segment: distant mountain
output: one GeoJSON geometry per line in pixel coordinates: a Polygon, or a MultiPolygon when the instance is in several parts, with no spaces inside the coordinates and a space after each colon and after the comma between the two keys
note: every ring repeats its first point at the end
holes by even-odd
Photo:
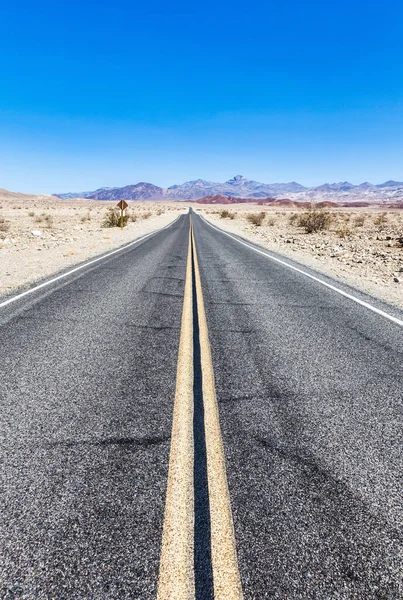
{"type": "Polygon", "coordinates": [[[294,200],[327,201],[379,201],[400,201],[403,196],[403,183],[391,180],[379,185],[374,185],[368,182],[355,185],[347,181],[335,183],[326,183],[317,187],[307,188],[296,182],[268,184],[250,180],[241,175],[237,175],[223,183],[220,183],[199,179],[164,188],[146,182],[142,182],[124,187],[105,187],[92,191],[73,193],[54,194],[59,198],[70,199],[76,197],[100,200],[197,200],[201,198],[220,196],[226,196],[230,198],[248,198],[254,200],[263,200],[270,197],[290,197],[294,200]]]}
{"type": "Polygon", "coordinates": [[[106,194],[111,188],[107,187],[103,187],[98,189],[94,191],[74,192],[65,193],[59,194],[54,194],[52,195],[65,200],[76,198],[88,198],[93,195],[96,194],[101,194],[105,193],[106,194]]]}
{"type": "Polygon", "coordinates": [[[221,194],[227,196],[245,197],[259,199],[274,195],[301,192],[308,189],[295,182],[266,184],[249,180],[240,174],[223,183],[218,183],[200,179],[187,182],[164,189],[149,183],[142,182],[135,185],[130,185],[120,188],[101,188],[93,192],[68,193],[54,194],[60,198],[67,199],[77,197],[102,200],[124,199],[129,200],[155,200],[159,199],[186,200],[192,200],[211,195],[221,194]]]}
{"type": "Polygon", "coordinates": [[[33,200],[31,201],[40,200],[52,200],[52,196],[43,194],[30,194],[11,191],[0,187],[0,200],[11,201],[20,201],[18,200],[26,201],[33,200]]]}
{"type": "Polygon", "coordinates": [[[317,187],[313,188],[315,191],[319,192],[323,192],[327,193],[332,192],[349,191],[355,187],[357,187],[352,184],[346,181],[347,182],[343,182],[330,184],[327,183],[317,187]]]}
{"type": "Polygon", "coordinates": [[[378,184],[376,187],[380,188],[387,187],[403,187],[403,182],[399,182],[391,180],[388,180],[382,184],[378,184]]]}
{"type": "MultiPolygon", "coordinates": [[[[256,199],[252,198],[246,198],[229,196],[222,194],[217,194],[213,195],[207,196],[197,199],[197,203],[204,204],[228,204],[251,203],[256,203],[256,199]]],[[[275,202],[276,198],[268,197],[263,199],[259,199],[258,203],[263,205],[263,204],[275,202]]]]}
{"type": "Polygon", "coordinates": [[[217,183],[212,182],[199,179],[197,180],[191,181],[178,185],[174,185],[165,190],[165,197],[172,199],[196,199],[209,194],[215,193],[214,190],[217,183]]]}
{"type": "Polygon", "coordinates": [[[87,199],[106,200],[117,200],[121,199],[130,200],[136,200],[161,199],[164,197],[163,193],[163,189],[150,183],[141,182],[135,185],[130,185],[120,188],[103,188],[86,196],[87,199]]]}

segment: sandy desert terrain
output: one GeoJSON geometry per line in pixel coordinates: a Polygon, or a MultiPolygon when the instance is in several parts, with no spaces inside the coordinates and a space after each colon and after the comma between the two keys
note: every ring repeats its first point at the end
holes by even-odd
{"type": "Polygon", "coordinates": [[[162,204],[155,202],[130,202],[127,211],[129,215],[128,225],[124,229],[103,227],[103,222],[109,209],[116,206],[116,201],[104,202],[84,200],[65,201],[45,196],[27,196],[0,191],[0,296],[21,289],[28,284],[49,276],[64,268],[71,266],[129,242],[144,234],[163,227],[187,210],[179,204],[162,204]]]}
{"type": "Polygon", "coordinates": [[[4,295],[57,272],[133,240],[142,235],[164,226],[188,210],[190,206],[224,229],[242,236],[356,287],[390,303],[403,307],[403,247],[398,240],[403,237],[403,210],[382,210],[378,208],[329,209],[330,223],[324,230],[308,234],[298,223],[299,217],[307,211],[299,209],[261,207],[255,204],[223,206],[192,203],[139,201],[129,202],[128,214],[129,218],[128,226],[122,230],[103,226],[105,217],[110,209],[116,206],[116,201],[62,200],[47,196],[30,196],[0,190],[0,295],[4,295]],[[264,212],[260,226],[250,222],[249,216],[264,212]]]}
{"type": "Polygon", "coordinates": [[[328,228],[314,233],[306,233],[303,227],[298,226],[299,217],[306,211],[287,209],[277,210],[255,205],[207,206],[202,208],[196,206],[198,211],[216,225],[230,232],[236,233],[269,249],[294,259],[383,300],[403,308],[403,245],[397,241],[403,237],[403,210],[384,210],[375,208],[337,209],[329,209],[330,221],[328,228]],[[247,215],[256,215],[265,212],[261,225],[253,225],[247,215]]]}

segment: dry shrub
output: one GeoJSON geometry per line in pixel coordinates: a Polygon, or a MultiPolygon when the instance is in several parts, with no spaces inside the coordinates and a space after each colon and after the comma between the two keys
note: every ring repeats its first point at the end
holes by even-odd
{"type": "Polygon", "coordinates": [[[144,213],[140,216],[144,219],[147,219],[151,217],[152,215],[152,213],[151,212],[147,212],[145,213],[144,213]]]}
{"type": "Polygon", "coordinates": [[[306,233],[314,233],[320,231],[329,229],[333,219],[332,215],[328,212],[324,211],[321,209],[309,209],[299,216],[297,222],[297,226],[304,228],[306,233]]]}
{"type": "Polygon", "coordinates": [[[387,214],[386,213],[382,213],[375,218],[374,223],[378,228],[379,231],[381,231],[386,228],[386,226],[388,222],[387,214]]]}
{"type": "Polygon", "coordinates": [[[366,219],[366,215],[357,215],[354,221],[355,227],[363,227],[366,219]]]}
{"type": "Polygon", "coordinates": [[[53,224],[53,219],[51,215],[45,215],[44,218],[45,223],[45,227],[50,228],[52,228],[53,224]]]}
{"type": "Polygon", "coordinates": [[[0,218],[0,232],[7,232],[10,228],[10,224],[3,219],[5,218],[0,218]]]}
{"type": "Polygon", "coordinates": [[[233,213],[225,209],[224,209],[220,211],[219,214],[221,218],[228,218],[232,220],[234,219],[235,215],[235,213],[233,213]]]}
{"type": "Polygon", "coordinates": [[[292,213],[289,217],[289,224],[291,225],[295,225],[298,219],[299,215],[296,213],[292,213]]]}
{"type": "Polygon", "coordinates": [[[353,236],[351,231],[346,223],[344,223],[336,230],[336,234],[342,239],[353,236]]]}
{"type": "Polygon", "coordinates": [[[121,216],[119,210],[113,208],[109,208],[104,218],[102,225],[103,227],[108,228],[126,226],[129,219],[128,215],[121,216]]]}
{"type": "Polygon", "coordinates": [[[256,226],[261,226],[267,214],[263,211],[259,213],[251,213],[246,216],[247,220],[252,224],[256,226]]]}
{"type": "Polygon", "coordinates": [[[267,225],[272,227],[273,226],[275,225],[276,221],[274,218],[270,218],[267,222],[267,225]]]}
{"type": "Polygon", "coordinates": [[[34,211],[30,211],[29,213],[28,211],[28,216],[32,217],[35,216],[35,212],[34,211]]]}

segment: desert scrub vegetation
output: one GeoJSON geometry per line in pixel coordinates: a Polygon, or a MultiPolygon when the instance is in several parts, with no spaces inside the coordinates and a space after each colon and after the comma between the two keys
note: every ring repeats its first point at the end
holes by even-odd
{"type": "Polygon", "coordinates": [[[352,233],[346,222],[343,222],[340,227],[336,230],[336,234],[342,239],[344,239],[352,236],[352,233]]]}
{"type": "Polygon", "coordinates": [[[109,208],[103,220],[102,225],[104,228],[123,227],[127,225],[129,219],[129,215],[125,215],[121,216],[119,210],[113,208],[109,208]]]}
{"type": "Polygon", "coordinates": [[[219,212],[220,218],[225,218],[234,219],[235,215],[235,213],[233,213],[225,209],[224,209],[219,212]]]}
{"type": "Polygon", "coordinates": [[[0,232],[2,233],[6,233],[10,228],[10,224],[2,217],[0,217],[0,232]]]}
{"type": "Polygon", "coordinates": [[[298,216],[297,223],[296,223],[298,227],[304,228],[306,233],[310,234],[329,229],[333,219],[332,215],[328,212],[315,208],[311,208],[306,211],[302,214],[298,216]]]}
{"type": "Polygon", "coordinates": [[[247,218],[248,222],[256,226],[261,226],[267,214],[263,211],[259,213],[252,213],[248,214],[246,218],[247,218]]]}
{"type": "Polygon", "coordinates": [[[354,222],[354,226],[357,227],[363,227],[366,219],[366,215],[362,214],[364,215],[359,215],[355,217],[354,222]]]}
{"type": "Polygon", "coordinates": [[[143,219],[147,219],[151,217],[152,215],[152,213],[148,211],[148,212],[142,214],[141,217],[143,219]]]}
{"type": "MultiPolygon", "coordinates": [[[[45,224],[45,226],[51,227],[53,223],[53,219],[51,215],[44,213],[42,213],[42,214],[35,217],[35,221],[36,223],[40,223],[44,222],[45,224]]],[[[29,215],[34,217],[35,213],[33,213],[29,215]]]]}
{"type": "Polygon", "coordinates": [[[298,213],[292,213],[289,217],[289,224],[292,225],[296,225],[297,221],[299,217],[298,213]]]}
{"type": "Polygon", "coordinates": [[[374,225],[377,226],[379,231],[381,231],[385,229],[388,222],[387,214],[386,213],[382,213],[376,217],[374,221],[374,225]]]}
{"type": "Polygon", "coordinates": [[[44,226],[50,229],[53,225],[53,217],[50,215],[48,214],[44,216],[44,226]]]}
{"type": "MultiPolygon", "coordinates": [[[[35,222],[38,223],[43,223],[44,228],[45,227],[50,228],[53,226],[53,218],[50,214],[43,213],[42,214],[35,217],[35,222]]],[[[32,216],[35,214],[33,212],[32,216]]]]}

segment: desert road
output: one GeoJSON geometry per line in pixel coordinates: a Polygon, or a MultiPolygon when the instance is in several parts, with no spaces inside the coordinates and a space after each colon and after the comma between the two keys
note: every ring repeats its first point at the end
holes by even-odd
{"type": "Polygon", "coordinates": [[[403,506],[402,465],[403,373],[403,313],[330,279],[218,230],[192,211],[164,229],[65,276],[0,305],[0,449],[2,468],[0,566],[0,599],[5,600],[206,600],[261,599],[288,600],[401,600],[403,596],[403,506]]]}

